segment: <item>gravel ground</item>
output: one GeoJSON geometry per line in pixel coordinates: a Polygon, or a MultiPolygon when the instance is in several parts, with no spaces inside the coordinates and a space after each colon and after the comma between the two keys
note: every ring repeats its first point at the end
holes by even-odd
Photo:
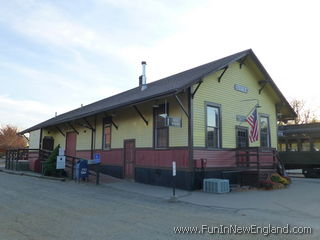
{"type": "Polygon", "coordinates": [[[0,168],[4,168],[5,166],[5,157],[0,157],[0,168]]]}
{"type": "MultiPolygon", "coordinates": [[[[93,239],[97,240],[110,239],[124,240],[133,239],[243,239],[263,239],[263,235],[250,235],[174,234],[173,227],[178,226],[200,226],[204,224],[211,226],[227,225],[231,224],[246,225],[254,224],[261,225],[269,224],[283,226],[285,222],[278,216],[274,215],[270,217],[267,212],[265,217],[241,213],[237,210],[229,208],[207,207],[184,203],[170,203],[166,200],[115,189],[106,185],[100,186],[84,183],[77,184],[73,182],[60,182],[7,174],[0,172],[0,239],[9,240],[24,240],[69,239],[86,240],[93,239]]],[[[320,239],[318,229],[314,229],[314,233],[310,235],[270,235],[265,239],[320,239]]],[[[320,223],[317,218],[315,226],[320,223]]]]}

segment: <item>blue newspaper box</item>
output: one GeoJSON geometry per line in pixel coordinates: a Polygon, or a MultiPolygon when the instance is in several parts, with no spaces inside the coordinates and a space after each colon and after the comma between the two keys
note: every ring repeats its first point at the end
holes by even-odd
{"type": "Polygon", "coordinates": [[[87,179],[89,177],[89,173],[88,164],[87,160],[84,160],[83,159],[79,160],[76,164],[76,180],[80,181],[82,179],[87,179]]]}

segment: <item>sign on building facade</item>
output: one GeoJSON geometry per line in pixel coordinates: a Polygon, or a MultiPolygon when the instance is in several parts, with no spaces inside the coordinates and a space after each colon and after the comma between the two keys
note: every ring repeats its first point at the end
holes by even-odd
{"type": "Polygon", "coordinates": [[[238,91],[245,93],[249,92],[248,91],[248,88],[244,86],[237,84],[235,84],[234,87],[235,90],[238,91]]]}
{"type": "Polygon", "coordinates": [[[169,115],[166,119],[166,125],[170,127],[177,127],[181,128],[182,126],[182,120],[181,118],[173,117],[169,117],[169,115]]]}

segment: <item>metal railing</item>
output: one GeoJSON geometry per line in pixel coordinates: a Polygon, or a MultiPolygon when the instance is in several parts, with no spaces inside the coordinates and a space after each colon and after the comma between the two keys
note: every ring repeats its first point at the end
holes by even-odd
{"type": "Polygon", "coordinates": [[[21,149],[10,149],[6,151],[6,155],[5,166],[6,169],[14,170],[18,170],[19,163],[26,163],[31,161],[32,160],[38,160],[40,161],[39,166],[41,166],[41,163],[47,160],[50,155],[52,151],[51,151],[40,149],[39,149],[19,148],[21,149]]]}
{"type": "MultiPolygon", "coordinates": [[[[16,170],[14,171],[20,170],[18,166],[24,163],[29,165],[30,161],[35,160],[39,160],[39,172],[44,176],[44,170],[43,165],[48,159],[52,151],[45,150],[41,149],[34,149],[24,148],[22,149],[11,149],[6,151],[5,168],[11,170],[16,170]]],[[[99,184],[100,180],[100,164],[90,164],[90,160],[74,156],[65,155],[66,157],[66,168],[65,170],[70,177],[70,179],[75,179],[75,170],[76,162],[81,159],[89,161],[88,167],[90,171],[90,175],[96,176],[96,184],[99,184]]]]}
{"type": "Polygon", "coordinates": [[[98,185],[100,181],[100,163],[98,164],[90,164],[90,160],[74,156],[65,155],[66,157],[66,170],[69,174],[71,179],[75,179],[75,175],[76,165],[77,161],[82,160],[86,160],[88,161],[89,175],[97,176],[96,177],[96,184],[98,185]]]}

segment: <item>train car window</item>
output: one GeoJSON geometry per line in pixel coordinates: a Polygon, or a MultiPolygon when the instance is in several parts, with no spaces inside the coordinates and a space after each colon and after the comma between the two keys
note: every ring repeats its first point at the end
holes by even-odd
{"type": "Polygon", "coordinates": [[[313,151],[320,151],[320,139],[315,139],[313,143],[313,151]]]}
{"type": "Polygon", "coordinates": [[[285,150],[286,152],[286,144],[284,143],[279,143],[278,146],[278,151],[284,152],[285,150]]]}
{"type": "Polygon", "coordinates": [[[301,151],[310,151],[310,141],[307,139],[302,139],[301,142],[301,151]]]}
{"type": "Polygon", "coordinates": [[[288,145],[288,151],[298,151],[298,143],[296,142],[289,142],[288,145]]]}

